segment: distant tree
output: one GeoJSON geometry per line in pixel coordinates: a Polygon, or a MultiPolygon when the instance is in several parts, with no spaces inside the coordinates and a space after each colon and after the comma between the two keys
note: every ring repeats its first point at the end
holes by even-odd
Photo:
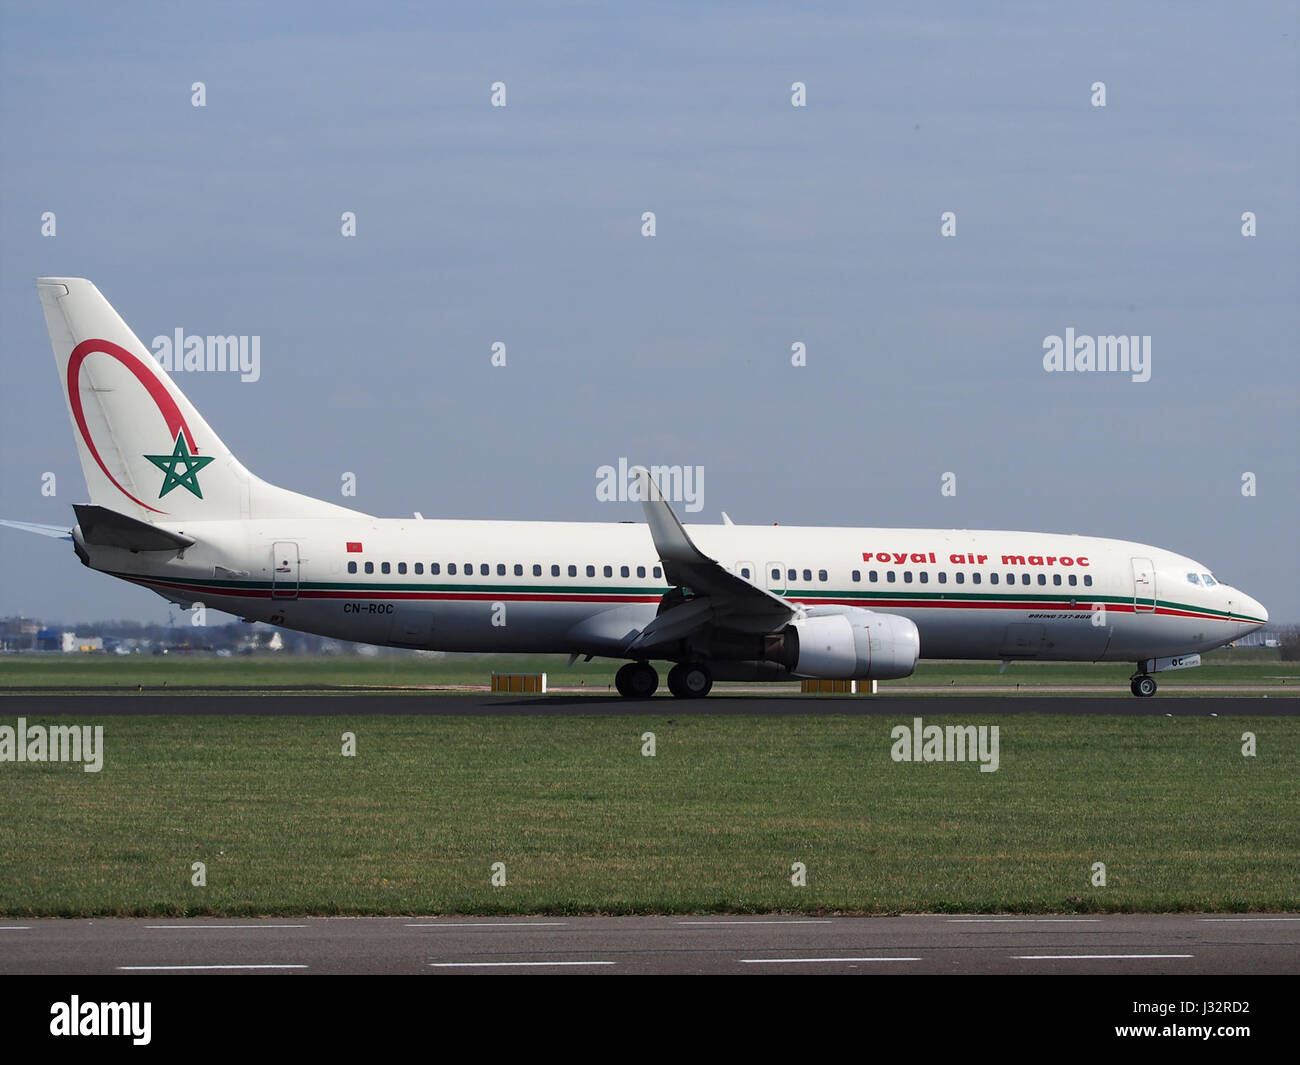
{"type": "Polygon", "coordinates": [[[1300,661],[1300,626],[1293,626],[1282,631],[1280,638],[1280,656],[1283,661],[1300,661]]]}

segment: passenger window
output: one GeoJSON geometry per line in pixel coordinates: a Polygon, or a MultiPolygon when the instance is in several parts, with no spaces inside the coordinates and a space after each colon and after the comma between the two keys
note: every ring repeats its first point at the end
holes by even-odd
{"type": "Polygon", "coordinates": [[[397,572],[403,575],[407,573],[407,565],[404,561],[397,564],[397,572]]]}
{"type": "Polygon", "coordinates": [[[463,571],[464,575],[468,576],[472,576],[474,572],[473,564],[469,563],[463,564],[463,571]]]}
{"type": "Polygon", "coordinates": [[[1053,574],[1053,584],[1056,586],[1060,586],[1062,583],[1062,576],[1059,574],[1053,574]]]}
{"type": "Polygon", "coordinates": [[[940,571],[937,576],[937,580],[939,584],[947,584],[947,575],[946,571],[940,571]]]}
{"type": "Polygon", "coordinates": [[[886,571],[886,579],[888,583],[896,583],[896,576],[895,571],[886,571]]]}
{"type": "Polygon", "coordinates": [[[532,576],[537,577],[541,577],[543,572],[541,564],[533,564],[532,569],[532,576]]]}
{"type": "Polygon", "coordinates": [[[999,584],[999,574],[995,572],[990,574],[990,582],[993,586],[999,584]]]}
{"type": "Polygon", "coordinates": [[[364,569],[365,573],[370,574],[374,574],[374,566],[373,562],[368,561],[364,563],[364,569]]]}
{"type": "Polygon", "coordinates": [[[1031,581],[1030,573],[1023,573],[1021,581],[1022,585],[1029,585],[1031,581]]]}
{"type": "Polygon", "coordinates": [[[804,582],[812,582],[812,571],[809,569],[803,569],[803,578],[804,582]]]}
{"type": "Polygon", "coordinates": [[[1068,577],[1068,582],[1070,586],[1077,586],[1077,575],[1071,573],[1068,577]]]}
{"type": "Polygon", "coordinates": [[[391,570],[391,566],[389,562],[383,562],[380,567],[383,574],[390,574],[391,570]]]}
{"type": "Polygon", "coordinates": [[[960,584],[964,584],[965,580],[965,573],[960,571],[955,574],[955,583],[960,584]]]}
{"type": "Polygon", "coordinates": [[[353,574],[357,573],[357,563],[354,561],[348,561],[347,571],[349,574],[353,574]]]}
{"type": "Polygon", "coordinates": [[[912,571],[903,571],[903,579],[904,583],[912,583],[913,576],[912,571]]]}
{"type": "MultiPolygon", "coordinates": [[[[491,568],[489,564],[480,564],[480,574],[487,577],[491,572],[491,568]]],[[[503,576],[505,572],[505,568],[503,564],[498,564],[498,573],[503,576]]]]}
{"type": "Polygon", "coordinates": [[[435,562],[430,564],[429,571],[431,575],[440,575],[440,564],[435,562]]]}
{"type": "Polygon", "coordinates": [[[928,571],[921,571],[919,574],[919,583],[928,583],[928,571]]]}
{"type": "Polygon", "coordinates": [[[653,574],[654,578],[658,579],[662,579],[662,572],[661,567],[655,566],[653,569],[653,574]]]}
{"type": "Polygon", "coordinates": [[[613,570],[612,566],[606,565],[603,568],[603,575],[608,578],[613,576],[613,570]]]}
{"type": "Polygon", "coordinates": [[[1091,575],[1084,575],[1084,586],[1091,587],[1093,582],[1091,575]]]}
{"type": "MultiPolygon", "coordinates": [[[[646,574],[646,568],[643,566],[637,566],[636,569],[636,576],[639,578],[645,578],[646,574]]],[[[748,574],[746,571],[746,577],[748,574]]]]}
{"type": "Polygon", "coordinates": [[[861,582],[861,571],[857,570],[853,570],[851,574],[851,580],[854,582],[861,582]]]}
{"type": "Polygon", "coordinates": [[[568,566],[567,572],[569,577],[576,577],[578,572],[576,565],[572,564],[568,566]]]}
{"type": "Polygon", "coordinates": [[[773,569],[771,572],[771,579],[775,582],[780,580],[780,569],[773,569]]]}
{"type": "Polygon", "coordinates": [[[1015,585],[1015,573],[1006,573],[1006,583],[1009,585],[1015,585]]]}
{"type": "MultiPolygon", "coordinates": [[[[749,567],[741,567],[741,576],[747,579],[750,578],[751,575],[749,567]]],[[[638,575],[644,575],[639,572],[638,575]]],[[[642,568],[638,567],[638,571],[642,568]]]]}
{"type": "Polygon", "coordinates": [[[1046,575],[1040,572],[1037,576],[1037,581],[1038,585],[1042,586],[1046,586],[1046,575]]]}
{"type": "Polygon", "coordinates": [[[982,575],[978,572],[972,573],[971,578],[973,584],[980,584],[982,580],[982,575]]]}
{"type": "Polygon", "coordinates": [[[793,569],[789,569],[787,575],[788,581],[793,582],[797,580],[797,570],[793,569]]]}
{"type": "Polygon", "coordinates": [[[424,565],[421,561],[414,564],[414,573],[418,575],[423,575],[424,571],[424,565]]]}
{"type": "Polygon", "coordinates": [[[586,568],[586,576],[590,578],[595,577],[596,571],[594,565],[588,565],[586,568]]]}
{"type": "Polygon", "coordinates": [[[879,578],[878,571],[873,570],[868,572],[869,580],[873,583],[878,583],[879,578]]]}
{"type": "Polygon", "coordinates": [[[624,565],[620,567],[620,577],[626,578],[630,576],[630,570],[628,566],[624,565]]]}
{"type": "Polygon", "coordinates": [[[818,577],[819,581],[824,582],[828,581],[828,571],[824,570],[818,570],[818,577]]]}

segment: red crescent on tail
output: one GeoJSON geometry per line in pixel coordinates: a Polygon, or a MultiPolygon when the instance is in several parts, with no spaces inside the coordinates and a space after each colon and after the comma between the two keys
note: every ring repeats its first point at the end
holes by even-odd
{"type": "Polygon", "coordinates": [[[91,339],[78,344],[71,353],[67,370],[67,392],[74,421],[91,454],[103,472],[117,489],[134,502],[149,511],[159,514],[168,514],[132,496],[113,476],[104,463],[91,436],[85,419],[79,385],[81,363],[91,353],[102,353],[111,356],[132,372],[154,401],[165,421],[172,441],[182,430],[191,453],[198,453],[192,434],[177,404],[153,371],[136,356],[118,345],[102,339],[91,339]]]}

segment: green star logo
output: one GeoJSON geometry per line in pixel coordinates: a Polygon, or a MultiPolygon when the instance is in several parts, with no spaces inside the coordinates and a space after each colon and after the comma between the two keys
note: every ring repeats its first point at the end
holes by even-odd
{"type": "Polygon", "coordinates": [[[147,455],[143,456],[166,473],[158,499],[166,496],[170,491],[179,486],[184,487],[202,500],[202,494],[197,481],[197,474],[201,469],[214,460],[212,456],[200,456],[189,452],[183,430],[178,431],[173,452],[169,455],[147,455]],[[178,467],[183,467],[184,472],[178,473],[178,467]]]}

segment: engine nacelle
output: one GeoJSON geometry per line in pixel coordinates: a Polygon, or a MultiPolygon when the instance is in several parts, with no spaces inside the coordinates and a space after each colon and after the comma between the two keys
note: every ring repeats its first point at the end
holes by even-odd
{"type": "Polygon", "coordinates": [[[852,607],[834,606],[811,609],[807,616],[792,622],[784,630],[780,658],[790,673],[801,677],[835,679],[897,679],[909,676],[914,672],[919,656],[920,642],[917,627],[911,620],[897,615],[883,614],[852,607]]]}

